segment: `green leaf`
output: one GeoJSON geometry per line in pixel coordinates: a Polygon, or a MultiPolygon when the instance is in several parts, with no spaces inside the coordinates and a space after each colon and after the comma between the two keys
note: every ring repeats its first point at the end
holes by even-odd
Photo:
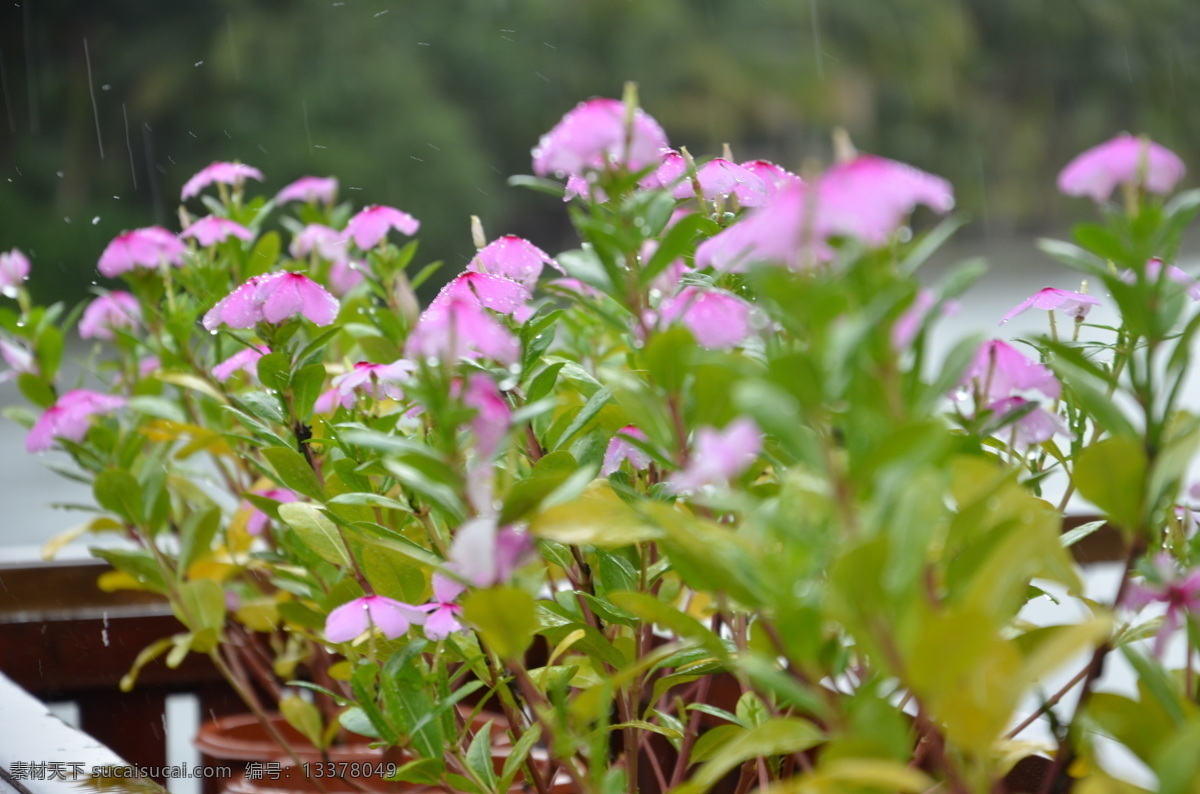
{"type": "Polygon", "coordinates": [[[289,357],[281,352],[275,352],[262,356],[257,363],[257,372],[260,382],[266,387],[277,392],[284,392],[289,386],[289,375],[291,363],[289,357]]]}
{"type": "Polygon", "coordinates": [[[280,711],[288,724],[297,730],[317,748],[324,748],[321,713],[315,705],[297,696],[288,696],[279,701],[280,711]]]}
{"type": "Polygon", "coordinates": [[[193,563],[207,555],[211,550],[213,540],[220,526],[221,512],[219,508],[214,507],[207,510],[196,510],[190,513],[182,524],[180,534],[179,572],[184,575],[193,563]]]}
{"type": "Polygon", "coordinates": [[[404,764],[391,776],[387,780],[397,782],[406,782],[426,786],[433,786],[439,784],[445,769],[445,762],[439,758],[422,758],[404,764]]]}
{"type": "Polygon", "coordinates": [[[315,363],[303,367],[292,376],[291,381],[295,415],[302,419],[306,418],[312,413],[313,407],[320,394],[325,381],[326,373],[324,365],[320,363],[315,363]]]}
{"type": "Polygon", "coordinates": [[[216,646],[220,630],[223,626],[226,610],[224,591],[220,584],[211,579],[197,579],[185,583],[178,588],[178,600],[172,600],[172,608],[180,622],[187,626],[195,636],[192,648],[201,654],[216,646]]]}
{"type": "Polygon", "coordinates": [[[535,723],[514,743],[510,752],[504,763],[496,790],[503,792],[510,791],[513,782],[531,751],[541,737],[541,728],[540,724],[535,723]]]}
{"type": "Polygon", "coordinates": [[[1062,544],[1065,548],[1069,548],[1104,527],[1108,523],[1105,519],[1086,523],[1079,526],[1062,534],[1061,539],[1062,544]]]}
{"type": "Polygon", "coordinates": [[[728,651],[720,638],[696,619],[680,611],[649,594],[634,592],[618,592],[610,594],[610,598],[616,605],[646,621],[668,630],[680,637],[694,641],[720,659],[728,658],[728,651]]]}
{"type": "Polygon", "coordinates": [[[291,449],[283,447],[269,447],[261,451],[263,455],[274,470],[281,484],[285,487],[316,500],[322,500],[324,496],[322,487],[307,459],[299,453],[291,449]]]}
{"type": "Polygon", "coordinates": [[[106,469],[97,476],[93,488],[94,495],[100,506],[135,525],[141,525],[144,519],[142,499],[138,482],[129,472],[117,469],[106,469]]]}
{"type": "Polygon", "coordinates": [[[338,528],[321,510],[317,505],[295,502],[280,505],[278,509],[280,518],[295,531],[300,540],[311,550],[327,561],[347,569],[351,567],[352,563],[338,528]]]}
{"type": "Polygon", "coordinates": [[[1101,441],[1085,449],[1078,458],[1073,475],[1075,484],[1081,494],[1107,513],[1112,522],[1132,532],[1142,524],[1147,473],[1147,458],[1142,445],[1132,438],[1112,437],[1101,441]]]}
{"type": "Polygon", "coordinates": [[[32,403],[41,408],[47,408],[53,405],[56,400],[55,393],[49,384],[39,376],[29,373],[20,373],[17,378],[17,385],[23,395],[32,403]]]}
{"type": "Polygon", "coordinates": [[[471,624],[475,626],[488,646],[503,659],[518,659],[531,644],[537,625],[534,598],[524,591],[509,587],[472,591],[463,603],[463,616],[471,624]]]}
{"type": "Polygon", "coordinates": [[[137,677],[143,667],[167,651],[174,643],[173,638],[162,638],[145,647],[139,652],[130,669],[120,680],[119,687],[122,692],[128,692],[132,690],[136,682],[137,677]]]}
{"type": "Polygon", "coordinates": [[[546,455],[535,463],[530,476],[514,484],[506,496],[498,521],[501,525],[512,523],[534,510],[579,468],[575,458],[568,452],[560,450],[546,455]]]}
{"type": "Polygon", "coordinates": [[[552,450],[559,450],[584,428],[591,419],[595,417],[610,400],[612,396],[611,390],[606,387],[596,392],[580,410],[573,420],[554,443],[552,450]]]}
{"type": "Polygon", "coordinates": [[[619,498],[606,482],[594,481],[578,499],[546,509],[530,521],[530,532],[536,536],[570,545],[587,544],[610,548],[614,548],[661,537],[662,533],[643,519],[632,507],[619,498]]]}
{"type": "Polygon", "coordinates": [[[468,749],[465,760],[468,767],[483,786],[483,791],[493,791],[496,787],[497,779],[491,753],[491,743],[492,721],[488,721],[484,727],[477,732],[468,749]]]}
{"type": "Polygon", "coordinates": [[[794,718],[775,718],[730,739],[695,774],[690,781],[675,790],[679,794],[703,794],[727,773],[742,763],[753,758],[790,754],[810,749],[824,740],[824,733],[812,723],[794,718]]]}
{"type": "Polygon", "coordinates": [[[669,393],[677,392],[682,388],[687,375],[693,370],[693,362],[697,349],[696,343],[690,331],[682,325],[676,325],[664,332],[654,335],[645,349],[645,356],[647,371],[655,384],[669,393]]]}

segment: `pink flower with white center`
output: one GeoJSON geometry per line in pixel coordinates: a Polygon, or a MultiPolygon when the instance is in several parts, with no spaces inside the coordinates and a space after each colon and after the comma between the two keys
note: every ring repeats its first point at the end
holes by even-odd
{"type": "Polygon", "coordinates": [[[430,305],[421,315],[406,344],[406,354],[409,358],[424,357],[473,360],[481,357],[492,359],[505,365],[512,365],[519,359],[520,345],[512,333],[491,316],[477,299],[455,296],[430,305]]]}
{"type": "MultiPolygon", "coordinates": [[[[1003,439],[1012,434],[1015,447],[1026,449],[1049,440],[1055,435],[1071,436],[1070,430],[1062,418],[1039,405],[1035,406],[1010,424],[1002,428],[996,434],[1003,439]]],[[[1030,401],[1023,398],[1014,396],[991,404],[988,408],[999,419],[1031,405],[1030,401]]]]}
{"type": "Polygon", "coordinates": [[[477,441],[476,449],[480,457],[484,459],[491,458],[508,432],[511,410],[492,378],[482,373],[474,373],[468,379],[462,401],[465,406],[475,409],[475,414],[470,421],[470,428],[477,441]]]}
{"type": "Polygon", "coordinates": [[[832,254],[824,242],[824,237],[810,204],[809,190],[802,182],[783,187],[764,205],[752,209],[741,219],[699,246],[694,257],[698,269],[710,267],[723,272],[745,272],[752,263],[772,262],[797,270],[804,269],[830,258],[832,254]]]}
{"type": "MultiPolygon", "coordinates": [[[[1187,293],[1193,300],[1200,300],[1200,282],[1175,266],[1166,266],[1165,278],[1183,286],[1187,293]]],[[[1164,264],[1162,260],[1156,257],[1147,261],[1145,268],[1145,277],[1147,281],[1157,282],[1162,274],[1164,264]]],[[[1135,284],[1137,280],[1137,274],[1131,270],[1126,270],[1121,275],[1121,280],[1128,284],[1135,284]]]]}
{"type": "Polygon", "coordinates": [[[411,362],[401,359],[389,364],[380,364],[361,361],[354,364],[351,370],[334,378],[331,384],[339,402],[345,407],[353,405],[359,394],[364,394],[378,400],[402,400],[404,395],[401,386],[410,379],[411,373],[417,368],[411,362]]]}
{"type": "Polygon", "coordinates": [[[156,269],[164,263],[181,266],[187,250],[183,243],[171,232],[159,226],[153,226],[134,230],[120,234],[107,245],[98,262],[98,270],[105,277],[112,278],[136,268],[156,269]]]}
{"type": "Polygon", "coordinates": [[[242,372],[252,379],[257,380],[257,365],[262,356],[271,352],[264,344],[251,348],[244,348],[213,367],[212,374],[219,382],[225,383],[238,372],[242,372]]]}
{"type": "Polygon", "coordinates": [[[659,162],[659,151],[669,146],[665,133],[656,121],[639,108],[635,112],[627,142],[625,103],[615,99],[595,98],[581,103],[565,115],[555,127],[542,137],[532,152],[534,173],[541,176],[549,174],[580,175],[589,170],[600,170],[610,166],[623,165],[633,172],[659,162]]]}
{"type": "Polygon", "coordinates": [[[250,278],[208,311],[201,322],[207,330],[212,331],[222,324],[234,329],[249,328],[260,322],[276,324],[298,315],[306,318],[319,326],[327,326],[334,322],[340,307],[338,300],[321,286],[301,273],[283,271],[250,278]]]}
{"type": "Polygon", "coordinates": [[[1044,288],[1005,314],[999,324],[1003,324],[1032,308],[1042,309],[1048,311],[1058,310],[1078,321],[1082,321],[1088,314],[1092,306],[1101,305],[1097,298],[1086,294],[1053,288],[1044,288]]]}
{"type": "Polygon", "coordinates": [[[386,638],[395,639],[407,633],[411,624],[424,622],[424,614],[412,605],[379,595],[370,595],[357,598],[331,611],[326,620],[325,635],[328,641],[336,643],[345,642],[360,636],[370,628],[378,628],[386,638]]]}
{"type": "Polygon", "coordinates": [[[533,550],[533,544],[530,536],[509,526],[498,527],[494,518],[481,516],[465,522],[456,532],[449,551],[449,559],[446,568],[475,587],[490,587],[508,582],[515,571],[533,550]]]}
{"type": "Polygon", "coordinates": [[[634,470],[646,470],[651,462],[651,457],[639,447],[631,443],[629,439],[634,439],[644,442],[648,441],[646,434],[634,425],[628,425],[617,432],[610,441],[605,453],[600,474],[606,477],[616,472],[624,461],[628,461],[634,470]]]}
{"type": "Polygon", "coordinates": [[[707,348],[729,348],[742,343],[750,334],[750,305],[733,294],[717,289],[709,290],[694,286],[689,286],[682,289],[678,294],[663,301],[658,310],[660,325],[668,325],[679,320],[690,330],[698,343],[707,348]]]}
{"type": "Polygon", "coordinates": [[[562,268],[542,250],[525,239],[511,235],[505,235],[493,241],[480,250],[467,266],[468,271],[505,277],[520,284],[531,293],[535,288],[544,266],[548,265],[562,273],[562,268]]]}
{"type": "Polygon", "coordinates": [[[26,256],[20,251],[15,248],[8,252],[0,252],[0,293],[7,297],[15,298],[19,287],[28,277],[30,270],[30,263],[26,256]]]}
{"type": "Polygon", "coordinates": [[[458,618],[463,608],[455,602],[458,597],[466,588],[463,584],[436,572],[432,577],[433,601],[415,608],[426,614],[424,625],[424,634],[431,641],[441,641],[453,633],[465,631],[458,618]]]}
{"type": "MultiPolygon", "coordinates": [[[[242,509],[252,509],[252,513],[248,518],[246,524],[246,531],[253,536],[260,535],[271,519],[267,514],[245,499],[241,504],[242,509]]],[[[299,501],[299,496],[291,490],[279,488],[252,491],[251,493],[274,501],[280,504],[290,503],[299,501]]]]}
{"type": "Polygon", "coordinates": [[[332,262],[346,259],[349,237],[346,233],[321,224],[308,224],[294,236],[289,246],[289,251],[293,257],[298,259],[306,256],[315,251],[320,258],[332,262]]]}
{"type": "Polygon", "coordinates": [[[348,221],[345,232],[355,243],[360,250],[367,251],[378,245],[385,239],[392,228],[407,236],[416,235],[420,225],[419,221],[411,215],[393,207],[381,205],[371,205],[364,208],[348,221]]]}
{"type": "Polygon", "coordinates": [[[120,397],[80,389],[66,392],[51,406],[44,411],[30,431],[26,440],[26,450],[31,453],[49,450],[53,446],[54,438],[63,438],[78,443],[84,439],[90,426],[90,420],[93,415],[105,414],[123,407],[126,401],[120,397]]]}
{"type": "Polygon", "coordinates": [[[0,375],[0,382],[6,381],[24,374],[31,374],[36,375],[38,371],[33,353],[23,343],[0,338],[0,355],[11,369],[0,375]]]}
{"type": "Polygon", "coordinates": [[[114,331],[139,328],[142,316],[140,306],[137,300],[132,294],[122,291],[113,291],[100,296],[90,303],[84,311],[79,323],[78,329],[81,339],[95,339],[110,341],[114,339],[114,331]]]}
{"type": "Polygon", "coordinates": [[[330,204],[334,202],[338,188],[338,180],[334,177],[304,176],[281,189],[276,195],[275,201],[278,205],[293,201],[330,204]]]}
{"type": "Polygon", "coordinates": [[[1126,132],[1078,155],[1058,175],[1058,188],[1063,194],[1074,196],[1085,196],[1100,204],[1107,201],[1118,184],[1129,184],[1155,194],[1168,194],[1187,171],[1182,160],[1171,151],[1143,137],[1134,137],[1126,132]]]}
{"type": "Polygon", "coordinates": [[[527,305],[532,296],[524,286],[518,282],[500,275],[468,271],[461,274],[444,286],[431,303],[430,308],[453,299],[472,301],[501,314],[511,315],[527,305]]]}
{"type": "Polygon", "coordinates": [[[248,228],[234,221],[214,215],[209,215],[194,222],[180,234],[181,238],[193,238],[203,247],[209,247],[225,240],[232,236],[245,241],[252,240],[254,235],[248,228]]]}
{"type": "Polygon", "coordinates": [[[1186,619],[1188,615],[1200,614],[1200,568],[1194,568],[1181,577],[1176,561],[1168,554],[1164,551],[1155,557],[1143,583],[1130,582],[1123,604],[1136,612],[1153,602],[1160,602],[1167,605],[1166,616],[1155,638],[1154,654],[1161,658],[1167,641],[1186,619]]]}
{"type": "Polygon", "coordinates": [[[740,165],[761,179],[764,184],[766,195],[769,198],[773,196],[781,189],[793,184],[803,184],[800,177],[766,160],[751,160],[740,165]]]}
{"type": "Polygon", "coordinates": [[[980,395],[985,404],[991,404],[1008,398],[1020,392],[1036,391],[1052,399],[1058,399],[1061,394],[1061,384],[1047,367],[1033,361],[1006,343],[998,340],[991,340],[982,344],[960,385],[980,395]]]}
{"type": "Polygon", "coordinates": [[[908,165],[873,155],[860,155],[851,160],[836,164],[823,175],[819,183],[818,227],[823,235],[844,235],[858,238],[874,247],[883,246],[920,203],[939,213],[947,212],[954,207],[953,191],[949,182],[908,165]]]}
{"type": "MultiPolygon", "coordinates": [[[[700,185],[704,199],[712,201],[725,198],[732,195],[737,197],[741,204],[748,207],[759,206],[766,202],[767,187],[763,180],[748,169],[721,158],[716,158],[697,168],[697,180],[700,185]]],[[[683,179],[674,187],[673,194],[675,198],[686,198],[694,196],[694,187],[689,179],[683,179]]]]}
{"type": "Polygon", "coordinates": [[[762,432],[754,421],[746,417],[741,417],[731,422],[722,431],[707,426],[696,431],[693,447],[687,466],[670,477],[668,484],[672,492],[679,493],[698,490],[706,485],[725,485],[752,465],[761,450],[762,444],[762,432]]]}
{"type": "Polygon", "coordinates": [[[192,176],[184,185],[181,192],[181,199],[185,200],[200,193],[203,189],[211,184],[217,183],[238,186],[246,179],[263,180],[263,174],[258,169],[245,164],[233,162],[213,162],[192,176]]]}

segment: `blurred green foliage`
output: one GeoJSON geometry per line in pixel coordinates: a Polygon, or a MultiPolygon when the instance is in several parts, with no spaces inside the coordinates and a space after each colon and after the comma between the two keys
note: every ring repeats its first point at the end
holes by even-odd
{"type": "Polygon", "coordinates": [[[36,258],[35,291],[79,294],[87,287],[104,244],[122,229],[158,222],[174,227],[180,187],[189,175],[213,160],[240,159],[264,170],[271,191],[306,173],[339,176],[346,199],[399,206],[423,220],[421,260],[444,259],[453,270],[472,255],[467,216],[480,214],[490,234],[525,234],[552,252],[567,241],[565,214],[552,198],[508,188],[506,176],[529,171],[529,148],[575,103],[591,95],[619,96],[623,80],[638,80],[644,107],[663,124],[675,145],[686,145],[697,157],[714,155],[728,141],[738,158],[764,157],[801,171],[809,157],[828,160],[830,127],[844,125],[860,147],[950,177],[976,234],[1002,234],[1061,225],[1087,209],[1053,192],[1053,177],[1072,155],[1123,130],[1145,132],[1193,163],[1200,162],[1200,111],[1190,99],[1200,90],[1200,52],[1189,39],[1200,26],[1200,5],[1191,0],[545,0],[216,0],[204,4],[138,0],[24,0],[0,10],[0,248],[21,247],[36,258]]]}

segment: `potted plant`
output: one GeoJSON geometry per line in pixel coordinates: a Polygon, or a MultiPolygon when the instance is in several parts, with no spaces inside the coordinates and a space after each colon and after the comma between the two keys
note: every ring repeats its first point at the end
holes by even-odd
{"type": "MultiPolygon", "coordinates": [[[[133,548],[96,550],[118,569],[107,585],[148,587],[169,597],[186,629],[143,655],[208,653],[267,723],[255,686],[279,695],[284,719],[322,750],[344,729],[387,749],[386,782],[469,791],[738,791],[1137,791],[1106,768],[1097,732],[1122,743],[1151,770],[1161,791],[1191,791],[1197,770],[1195,524],[1184,492],[1200,426],[1181,404],[1200,285],[1173,265],[1200,194],[1167,197],[1184,173],[1176,156],[1146,139],[1121,136],[1081,156],[1061,173],[1060,189],[1096,200],[1104,222],[1076,228],[1076,244],[1044,242],[1043,251],[1087,276],[1093,292],[1044,289],[1012,311],[1049,311],[1049,335],[1019,342],[966,340],[935,361],[928,342],[941,313],[980,273],[970,262],[926,286],[917,271],[957,225],[951,218],[914,236],[906,223],[919,204],[944,215],[954,206],[951,185],[913,167],[854,151],[843,135],[834,165],[799,177],[769,162],[697,161],[670,142],[630,89],[623,100],[591,99],[568,113],[533,149],[534,176],[513,181],[564,196],[582,246],[551,257],[530,242],[473,228],[478,254],[422,310],[414,293],[436,268],[413,263],[417,219],[394,207],[337,205],[332,182],[305,178],[268,200],[246,195],[262,174],[243,164],[213,164],[183,187],[212,213],[195,219],[185,203],[181,234],[151,228],[119,236],[100,258],[100,272],[127,281],[77,314],[33,306],[22,291],[23,258],[10,253],[1,268],[19,303],[0,312],[4,352],[39,414],[9,411],[31,424],[30,451],[60,446],[94,488],[100,513],[90,528],[124,534],[133,548]],[[1050,592],[1081,593],[1081,575],[1068,550],[1098,524],[1060,531],[1073,494],[1087,498],[1120,533],[1124,567],[1117,590],[1054,626],[1029,625],[1021,610],[1050,592]],[[62,391],[56,371],[64,331],[102,343],[93,368],[108,388],[62,391]],[[1138,672],[1138,698],[1095,690],[1106,658],[1122,655],[1138,672]],[[1089,324],[1087,314],[1100,301],[1117,311],[1118,325],[1089,324]],[[1165,664],[1164,642],[1184,640],[1185,664],[1165,664]],[[1023,740],[1037,718],[1049,721],[1051,742],[1023,740]],[[1165,620],[1137,618],[1152,600],[1166,604],[1165,620]],[[1077,673],[1055,692],[1045,682],[1074,663],[1077,673]]],[[[319,786],[338,766],[289,749],[282,757],[319,786]]]]}

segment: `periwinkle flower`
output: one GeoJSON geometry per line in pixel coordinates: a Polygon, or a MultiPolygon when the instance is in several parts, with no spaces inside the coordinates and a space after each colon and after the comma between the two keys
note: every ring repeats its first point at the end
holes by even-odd
{"type": "Polygon", "coordinates": [[[205,167],[186,181],[181,192],[181,199],[185,200],[200,193],[206,187],[215,183],[238,186],[246,179],[263,180],[263,173],[256,168],[242,163],[216,161],[205,167]]]}
{"type": "MultiPolygon", "coordinates": [[[[1165,278],[1183,286],[1187,294],[1195,301],[1200,299],[1200,282],[1173,265],[1166,265],[1165,278]]],[[[1145,266],[1145,277],[1148,281],[1157,282],[1163,273],[1164,262],[1156,257],[1148,260],[1145,266]]],[[[1136,272],[1126,269],[1121,275],[1121,280],[1128,284],[1135,284],[1137,280],[1136,272]]]]}
{"type": "Polygon", "coordinates": [[[245,241],[252,240],[254,235],[248,228],[232,220],[218,216],[208,215],[195,221],[184,230],[179,237],[195,239],[202,247],[209,247],[225,240],[232,236],[245,241]]]}
{"type": "Polygon", "coordinates": [[[1100,305],[1099,299],[1086,294],[1048,287],[1039,291],[1006,313],[999,324],[1003,324],[1032,308],[1042,309],[1048,311],[1060,311],[1078,321],[1082,321],[1088,314],[1092,306],[1100,305]]]}
{"type": "Polygon", "coordinates": [[[1107,201],[1118,184],[1126,184],[1157,194],[1168,194],[1187,171],[1183,161],[1171,151],[1145,138],[1123,133],[1116,137],[1078,155],[1063,169],[1058,178],[1059,191],[1067,195],[1088,197],[1098,204],[1107,201]]]}
{"type": "Polygon", "coordinates": [[[479,516],[464,523],[456,532],[449,551],[447,569],[471,585],[483,588],[507,583],[516,570],[533,550],[533,543],[529,535],[510,526],[499,527],[493,517],[479,516]]]}
{"type": "Polygon", "coordinates": [[[328,326],[335,320],[340,307],[338,300],[321,286],[301,273],[284,271],[250,278],[208,311],[203,319],[203,326],[211,332],[223,324],[234,329],[249,328],[261,322],[276,324],[296,316],[304,317],[319,326],[328,326]]]}
{"type": "Polygon", "coordinates": [[[372,627],[378,628],[386,638],[395,639],[407,633],[411,624],[423,622],[424,616],[415,606],[379,595],[370,595],[357,598],[331,611],[326,620],[325,635],[328,641],[336,643],[349,641],[359,636],[372,627]]]}
{"type": "MultiPolygon", "coordinates": [[[[744,207],[760,206],[765,203],[768,191],[765,182],[749,169],[721,158],[714,158],[698,168],[696,181],[700,184],[703,199],[713,201],[734,195],[744,207]]],[[[677,198],[687,198],[695,195],[694,187],[690,179],[682,179],[674,186],[673,195],[677,198]]]]}
{"type": "Polygon", "coordinates": [[[480,250],[467,266],[468,271],[505,277],[522,285],[530,293],[535,289],[544,266],[550,266],[562,272],[562,268],[547,254],[529,241],[513,235],[505,235],[493,241],[480,250]]]}
{"type": "Polygon", "coordinates": [[[127,291],[112,291],[98,297],[87,306],[83,313],[78,326],[79,335],[83,339],[114,340],[114,330],[136,329],[140,326],[142,315],[140,306],[136,298],[127,291]]]}
{"type": "Polygon", "coordinates": [[[0,252],[0,293],[7,297],[16,297],[18,289],[24,281],[28,278],[30,270],[30,263],[26,256],[19,250],[15,248],[8,252],[0,252]]]}
{"type": "Polygon", "coordinates": [[[739,417],[720,430],[706,426],[696,431],[693,448],[686,467],[671,476],[668,484],[674,493],[694,491],[709,485],[724,485],[742,473],[754,462],[762,448],[762,432],[751,418],[739,417]]]}
{"type": "Polygon", "coordinates": [[[620,164],[633,171],[658,163],[660,150],[670,147],[666,135],[655,120],[639,108],[634,111],[627,141],[626,106],[621,100],[596,98],[581,103],[571,110],[547,133],[543,135],[532,152],[534,173],[543,176],[550,174],[581,175],[590,170],[600,170],[620,164]]]}
{"type": "Polygon", "coordinates": [[[187,249],[173,233],[159,226],[152,226],[122,233],[112,240],[102,253],[98,263],[98,270],[105,277],[112,278],[137,268],[156,269],[165,263],[181,267],[187,249]]]}
{"type": "Polygon", "coordinates": [[[360,250],[367,251],[373,248],[386,238],[392,228],[407,236],[415,235],[419,229],[420,222],[411,215],[393,207],[381,205],[370,205],[361,210],[348,221],[345,232],[355,243],[360,250]]]}
{"type": "Polygon", "coordinates": [[[819,198],[817,226],[823,236],[848,236],[857,238],[875,248],[884,245],[920,203],[940,213],[947,212],[954,207],[953,191],[949,182],[908,165],[877,156],[864,154],[836,164],[823,174],[818,185],[819,198]]]}
{"type": "Polygon", "coordinates": [[[679,321],[690,330],[698,343],[707,348],[729,348],[742,343],[749,336],[751,328],[750,324],[751,306],[745,301],[730,293],[721,290],[687,286],[676,295],[665,299],[659,307],[658,314],[660,325],[667,325],[679,321]]]}
{"type": "Polygon", "coordinates": [[[645,433],[634,425],[627,425],[617,432],[610,441],[605,453],[600,474],[605,477],[609,476],[618,470],[623,462],[628,461],[634,470],[645,470],[651,464],[651,457],[639,447],[630,442],[630,438],[644,442],[649,440],[645,433]]]}
{"type": "Polygon", "coordinates": [[[1153,558],[1149,575],[1144,582],[1130,582],[1124,601],[1125,606],[1136,611],[1154,602],[1164,603],[1167,607],[1165,618],[1156,636],[1154,644],[1154,654],[1161,658],[1167,641],[1186,619],[1188,615],[1200,614],[1200,568],[1195,568],[1181,575],[1176,561],[1164,551],[1153,558]]]}
{"type": "Polygon", "coordinates": [[[212,372],[213,377],[222,383],[226,382],[238,372],[242,372],[252,378],[257,378],[257,365],[262,356],[271,352],[265,345],[259,345],[251,348],[244,348],[213,367],[212,372]]]}
{"type": "Polygon", "coordinates": [[[1013,396],[989,405],[988,409],[994,413],[996,417],[1002,418],[1021,410],[1025,409],[1024,413],[1013,421],[1010,425],[1000,430],[998,435],[1002,437],[1011,432],[1016,448],[1025,449],[1035,446],[1049,440],[1055,435],[1071,436],[1070,431],[1062,417],[1045,409],[1042,405],[1033,404],[1032,408],[1025,408],[1031,405],[1030,401],[1018,396],[1013,396]]]}
{"type": "Polygon", "coordinates": [[[431,303],[429,308],[455,299],[475,302],[482,306],[502,314],[512,315],[527,304],[532,297],[529,291],[519,282],[503,276],[480,272],[467,271],[461,274],[444,286],[431,303]]]}
{"type": "Polygon", "coordinates": [[[774,196],[779,190],[793,184],[803,184],[800,177],[773,163],[761,159],[740,163],[741,167],[749,171],[763,181],[767,198],[774,196]]]}
{"type": "Polygon", "coordinates": [[[1006,343],[998,340],[983,342],[964,376],[961,386],[970,388],[982,397],[984,403],[989,405],[1024,392],[1036,391],[1052,399],[1058,399],[1061,394],[1061,384],[1047,367],[1033,361],[1006,343]]]}
{"type": "Polygon", "coordinates": [[[313,409],[320,413],[332,412],[338,404],[347,408],[352,407],[361,393],[377,400],[402,400],[404,395],[401,386],[408,381],[416,367],[410,362],[402,359],[389,364],[372,363],[364,361],[356,362],[349,371],[334,378],[331,384],[332,388],[321,395],[313,409]]]}
{"type": "Polygon", "coordinates": [[[453,296],[431,304],[421,315],[406,343],[406,354],[409,358],[424,357],[444,358],[453,360],[489,358],[506,365],[515,364],[521,348],[514,335],[494,318],[476,297],[453,296]]]}
{"type": "Polygon", "coordinates": [[[34,354],[24,343],[0,338],[0,357],[9,365],[10,369],[0,375],[0,382],[9,380],[23,374],[37,374],[38,371],[34,354]]]}
{"type": "Polygon", "coordinates": [[[470,428],[476,439],[476,450],[481,458],[488,459],[495,453],[508,431],[511,414],[511,409],[491,377],[482,373],[474,373],[468,378],[466,388],[462,396],[462,401],[465,406],[475,409],[475,414],[470,421],[470,428]]]}
{"type": "MultiPolygon", "coordinates": [[[[253,509],[246,523],[246,532],[254,537],[260,535],[270,520],[268,515],[248,501],[242,501],[242,507],[253,509]]],[[[253,494],[270,499],[281,504],[291,503],[299,501],[299,496],[289,489],[277,488],[252,491],[253,494]]]]}
{"type": "Polygon", "coordinates": [[[320,258],[332,262],[347,258],[347,250],[349,239],[348,233],[320,224],[308,224],[293,237],[288,250],[294,258],[304,257],[315,251],[320,258]]]}
{"type": "Polygon", "coordinates": [[[293,201],[300,201],[308,203],[318,203],[332,204],[335,200],[338,188],[338,180],[334,177],[304,176],[284,187],[276,194],[275,200],[278,205],[293,201]]]}
{"type": "Polygon", "coordinates": [[[462,607],[455,602],[458,597],[466,588],[463,584],[436,572],[432,578],[433,599],[428,603],[415,608],[426,614],[423,628],[425,636],[429,639],[436,642],[444,639],[453,633],[466,631],[458,619],[462,612],[462,607]]]}
{"type": "Polygon", "coordinates": [[[26,450],[31,453],[49,450],[55,438],[63,438],[77,443],[83,440],[90,426],[92,415],[109,413],[124,406],[126,401],[122,397],[81,389],[65,392],[52,406],[45,410],[32,427],[26,439],[26,450]]]}
{"type": "Polygon", "coordinates": [[[811,204],[811,192],[805,184],[797,182],[781,189],[763,205],[752,209],[741,219],[718,234],[700,244],[695,255],[696,267],[702,269],[710,267],[722,272],[745,272],[750,265],[759,262],[771,262],[799,270],[830,258],[831,253],[825,243],[811,204]]]}

